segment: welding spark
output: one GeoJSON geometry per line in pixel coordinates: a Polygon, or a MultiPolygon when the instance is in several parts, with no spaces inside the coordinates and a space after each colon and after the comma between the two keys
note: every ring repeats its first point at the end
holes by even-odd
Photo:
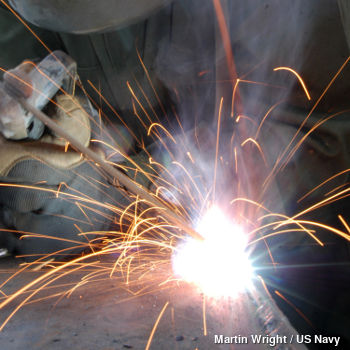
{"type": "MultiPolygon", "coordinates": [[[[17,300],[11,312],[0,325],[0,332],[14,314],[24,305],[42,300],[38,295],[41,291],[57,288],[59,293],[52,292],[52,297],[70,295],[85,284],[98,281],[116,280],[134,297],[165,287],[172,288],[173,274],[179,279],[196,285],[203,293],[203,331],[207,336],[206,313],[206,297],[226,297],[235,298],[251,287],[255,274],[247,249],[252,249],[260,241],[264,241],[271,260],[275,264],[269,245],[269,239],[277,235],[303,232],[324,247],[323,242],[318,238],[316,229],[321,228],[350,241],[350,228],[347,220],[338,214],[338,218],[347,232],[320,223],[305,219],[304,215],[349,195],[350,188],[336,187],[335,192],[291,217],[271,211],[264,201],[269,195],[271,182],[309,135],[327,121],[338,114],[333,114],[315,124],[300,140],[296,139],[308,119],[350,59],[346,60],[310,111],[287,146],[273,164],[268,163],[261,134],[267,118],[284,101],[278,101],[268,109],[260,123],[243,110],[239,86],[243,84],[269,84],[242,79],[237,76],[228,32],[220,1],[214,0],[221,37],[232,82],[231,122],[241,125],[241,135],[233,133],[231,138],[232,162],[226,167],[235,174],[234,180],[226,174],[221,163],[224,132],[226,128],[224,101],[221,97],[217,126],[214,163],[205,163],[205,170],[213,166],[214,176],[209,178],[213,183],[200,187],[198,178],[206,178],[201,172],[201,154],[187,144],[201,144],[196,133],[194,142],[185,131],[175,111],[174,115],[183,133],[183,139],[164,127],[149,100],[138,81],[126,83],[132,97],[133,112],[151,140],[158,141],[172,160],[171,165],[180,168],[182,172],[175,172],[165,164],[156,161],[128,124],[91,81],[86,81],[130,134],[136,144],[140,145],[149,158],[149,164],[140,164],[128,155],[101,122],[102,116],[122,141],[129,141],[111,122],[96,101],[86,94],[99,112],[99,123],[90,115],[91,124],[99,127],[103,140],[92,139],[92,143],[100,145],[131,164],[130,169],[143,175],[154,186],[154,193],[150,193],[133,179],[126,179],[136,194],[121,193],[130,197],[131,204],[122,207],[108,190],[108,185],[81,174],[81,180],[103,193],[111,202],[99,202],[73,189],[68,192],[68,184],[61,182],[57,190],[31,185],[0,183],[0,187],[42,191],[75,204],[83,214],[87,223],[91,224],[88,211],[92,211],[111,221],[112,227],[119,224],[120,230],[82,232],[75,223],[80,235],[93,238],[86,242],[17,231],[24,239],[30,237],[63,240],[72,243],[73,247],[89,248],[91,252],[66,262],[53,261],[52,256],[66,253],[70,247],[38,258],[35,262],[27,264],[1,284],[0,288],[7,286],[8,282],[32,267],[36,270],[46,266],[41,275],[14,293],[6,294],[0,290],[0,309],[17,300]],[[251,227],[244,227],[228,217],[218,206],[212,206],[202,215],[198,214],[212,193],[212,198],[223,198],[219,187],[215,190],[216,181],[223,183],[235,183],[232,193],[236,216],[245,219],[251,227]],[[262,191],[248,193],[251,179],[246,177],[245,168],[257,168],[253,152],[258,152],[264,163],[261,173],[262,191]],[[64,285],[63,277],[75,272],[83,273],[83,277],[76,283],[64,285]],[[190,159],[190,166],[177,157],[184,154],[190,159]],[[192,230],[191,216],[200,217],[192,230]],[[251,123],[253,130],[244,130],[244,122],[251,123]],[[132,85],[137,86],[142,96],[138,96],[132,85]],[[264,168],[271,172],[265,180],[264,168]],[[168,268],[172,254],[172,270],[168,268]],[[197,238],[185,237],[186,232],[197,238]],[[168,146],[169,139],[175,150],[168,146]],[[141,97],[148,103],[143,106],[141,97]],[[255,147],[246,147],[251,142],[255,147]],[[213,189],[203,191],[201,187],[213,189]]],[[[167,122],[167,114],[146,67],[137,51],[140,63],[167,122]]],[[[150,348],[157,327],[170,303],[166,302],[161,311],[148,338],[146,350],[150,348]]],[[[303,80],[297,72],[287,67],[277,67],[274,71],[285,70],[291,72],[298,78],[308,100],[312,99],[303,80]]],[[[350,170],[346,169],[330,177],[303,196],[300,202],[327,183],[350,170]]],[[[127,168],[119,164],[114,164],[107,156],[108,162],[100,169],[121,168],[127,173],[127,168]]],[[[48,51],[49,49],[21,19],[17,17],[48,51]]],[[[74,147],[74,143],[66,141],[64,151],[74,147]]],[[[285,297],[277,290],[276,295],[286,301],[285,297]]],[[[77,108],[83,108],[72,98],[77,108]]],[[[110,180],[100,170],[105,180],[110,180]]],[[[57,101],[51,100],[58,108],[57,101]]],[[[95,161],[97,157],[87,157],[95,161]]],[[[86,93],[81,85],[77,85],[86,93]]]]}
{"type": "Polygon", "coordinates": [[[246,249],[248,242],[247,237],[241,227],[230,221],[217,206],[212,206],[205,214],[197,224],[196,229],[204,238],[203,242],[189,238],[184,244],[178,247],[173,256],[173,267],[174,273],[186,281],[197,285],[207,296],[214,297],[237,297],[239,293],[250,287],[254,275],[252,266],[247,253],[246,249]]]}

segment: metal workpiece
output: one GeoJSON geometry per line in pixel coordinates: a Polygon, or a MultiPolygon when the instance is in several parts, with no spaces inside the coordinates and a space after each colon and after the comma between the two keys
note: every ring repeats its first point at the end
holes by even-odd
{"type": "MultiPolygon", "coordinates": [[[[145,349],[155,323],[162,309],[167,306],[155,330],[149,349],[172,349],[185,350],[197,348],[203,350],[227,349],[244,350],[299,350],[307,348],[300,344],[277,344],[273,347],[266,343],[267,337],[290,337],[297,334],[285,316],[279,311],[271,297],[257,280],[252,290],[244,293],[234,299],[227,298],[217,299],[205,297],[195,286],[185,283],[171,283],[162,287],[157,286],[157,282],[165,278],[160,271],[154,271],[149,278],[155,283],[153,288],[149,285],[148,292],[136,296],[127,291],[124,286],[111,277],[102,282],[98,280],[83,284],[67,297],[65,291],[81,281],[82,274],[77,272],[69,274],[56,286],[42,291],[31,301],[16,313],[0,334],[3,348],[9,350],[24,348],[28,350],[59,349],[65,348],[78,349],[145,349]],[[232,343],[220,343],[220,337],[230,339],[232,343]]],[[[1,290],[9,295],[41,273],[37,271],[30,271],[13,280],[1,290]]],[[[0,282],[3,282],[18,262],[7,257],[3,262],[0,282]]],[[[20,304],[21,297],[14,303],[8,305],[1,310],[2,320],[20,304]]],[[[113,263],[113,259],[105,257],[101,263],[106,264],[113,263]]]]}
{"type": "Polygon", "coordinates": [[[307,350],[306,346],[297,342],[297,339],[299,335],[295,328],[291,324],[287,317],[283,314],[261,280],[257,279],[252,290],[248,291],[247,293],[252,303],[256,308],[256,318],[261,328],[261,334],[264,334],[269,337],[274,338],[279,342],[273,346],[269,345],[269,349],[282,350],[307,350]]]}

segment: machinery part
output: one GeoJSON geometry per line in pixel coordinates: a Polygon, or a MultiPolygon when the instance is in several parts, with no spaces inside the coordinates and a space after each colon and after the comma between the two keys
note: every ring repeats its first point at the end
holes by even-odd
{"type": "Polygon", "coordinates": [[[56,31],[83,34],[97,32],[104,32],[128,25],[146,17],[159,8],[170,2],[170,0],[147,0],[149,1],[138,0],[127,1],[109,0],[99,1],[91,0],[10,0],[9,3],[20,15],[30,22],[40,27],[56,31]]]}
{"type": "Polygon", "coordinates": [[[4,76],[4,82],[0,87],[0,130],[4,137],[8,139],[19,140],[28,138],[31,139],[38,139],[42,136],[44,129],[44,124],[21,106],[12,95],[16,97],[20,94],[26,101],[40,110],[44,108],[50,99],[57,93],[59,89],[63,88],[69,93],[71,92],[76,74],[76,64],[71,57],[61,51],[56,51],[49,55],[36,65],[32,62],[28,61],[23,62],[13,70],[6,72],[4,76]]]}

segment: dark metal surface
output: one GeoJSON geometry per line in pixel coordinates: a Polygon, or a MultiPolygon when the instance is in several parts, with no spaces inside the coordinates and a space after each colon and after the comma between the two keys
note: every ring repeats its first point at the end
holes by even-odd
{"type": "MultiPolygon", "coordinates": [[[[288,340],[296,332],[279,310],[258,281],[255,289],[234,300],[206,300],[206,315],[207,337],[203,333],[203,297],[195,288],[185,284],[157,288],[153,292],[139,296],[133,296],[114,280],[110,279],[89,284],[77,289],[69,298],[55,295],[59,290],[49,290],[35,297],[37,301],[21,308],[0,334],[1,348],[9,350],[22,349],[90,349],[103,350],[132,348],[133,349],[144,349],[154,324],[161,310],[168,300],[169,304],[160,321],[151,343],[150,349],[199,349],[203,350],[222,349],[275,349],[306,349],[301,345],[279,344],[274,347],[264,344],[253,344],[250,336],[287,336],[288,340]],[[236,337],[236,344],[215,344],[215,336],[236,337]],[[244,337],[248,338],[248,344],[239,344],[244,337]],[[46,296],[55,296],[47,299],[42,298],[46,296]]],[[[32,272],[25,273],[21,278],[7,284],[3,291],[9,294],[30,281],[41,272],[32,272]]],[[[16,262],[12,259],[2,259],[1,264],[1,282],[16,268],[16,262]]],[[[68,284],[80,282],[81,274],[72,274],[64,282],[68,284]]],[[[14,304],[9,305],[0,313],[4,318],[18,305],[18,301],[14,304]]],[[[156,274],[155,279],[160,277],[156,274]]]]}
{"type": "Polygon", "coordinates": [[[16,11],[28,21],[40,27],[56,31],[79,34],[83,34],[95,32],[104,32],[128,25],[147,16],[170,1],[171,0],[130,0],[126,1],[118,0],[102,0],[98,1],[92,0],[10,0],[9,2],[16,11]]]}

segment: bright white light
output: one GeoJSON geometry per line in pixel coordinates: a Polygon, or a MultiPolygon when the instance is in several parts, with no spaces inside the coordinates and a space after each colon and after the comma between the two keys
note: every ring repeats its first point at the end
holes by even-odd
{"type": "Polygon", "coordinates": [[[208,296],[215,297],[235,297],[241,292],[250,287],[253,274],[253,270],[247,254],[245,250],[248,242],[246,236],[241,228],[226,218],[222,211],[214,205],[203,217],[199,222],[195,229],[203,236],[204,241],[200,241],[189,238],[178,248],[173,257],[173,272],[187,282],[194,283],[208,296]]]}

